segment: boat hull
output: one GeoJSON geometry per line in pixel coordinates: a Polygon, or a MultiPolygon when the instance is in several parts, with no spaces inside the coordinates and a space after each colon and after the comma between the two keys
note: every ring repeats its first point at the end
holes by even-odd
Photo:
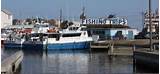
{"type": "Polygon", "coordinates": [[[22,46],[22,49],[32,50],[39,49],[37,50],[42,50],[43,48],[43,42],[36,42],[30,41],[28,42],[24,42],[22,46]]]}
{"type": "Polygon", "coordinates": [[[73,43],[56,43],[58,44],[51,43],[53,44],[48,43],[47,46],[48,51],[49,50],[62,49],[86,49],[90,48],[90,42],[75,42],[73,43]]]}
{"type": "Polygon", "coordinates": [[[4,42],[4,49],[21,49],[22,47],[21,43],[9,42],[4,42]]]}

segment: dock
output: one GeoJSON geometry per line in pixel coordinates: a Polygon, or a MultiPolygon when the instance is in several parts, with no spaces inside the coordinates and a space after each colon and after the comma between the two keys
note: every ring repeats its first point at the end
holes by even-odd
{"type": "MultiPolygon", "coordinates": [[[[140,50],[136,48],[138,47],[145,48],[149,48],[149,39],[136,39],[134,40],[111,40],[99,41],[91,43],[91,49],[97,49],[95,50],[106,49],[108,51],[108,55],[126,55],[133,56],[133,51],[136,50],[140,50]]],[[[157,40],[153,40],[153,43],[159,43],[159,41],[157,40]]]]}
{"type": "Polygon", "coordinates": [[[14,74],[12,73],[16,72],[17,69],[22,61],[23,57],[23,52],[21,51],[19,51],[10,56],[1,61],[1,74],[14,74]]]}
{"type": "Polygon", "coordinates": [[[111,49],[108,51],[108,55],[111,56],[118,56],[116,55],[125,56],[133,56],[133,51],[132,47],[122,47],[118,48],[111,49]]]}
{"type": "Polygon", "coordinates": [[[91,46],[91,49],[108,49],[110,45],[110,43],[106,43],[102,41],[103,42],[99,41],[97,42],[92,42],[90,46],[91,46]]]}

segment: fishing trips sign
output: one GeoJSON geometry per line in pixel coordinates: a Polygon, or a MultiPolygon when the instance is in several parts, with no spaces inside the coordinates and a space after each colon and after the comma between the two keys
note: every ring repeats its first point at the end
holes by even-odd
{"type": "Polygon", "coordinates": [[[93,19],[89,18],[84,20],[83,19],[82,24],[124,24],[122,25],[127,24],[127,20],[123,18],[122,19],[116,18],[111,18],[109,19],[103,18],[93,19]]]}

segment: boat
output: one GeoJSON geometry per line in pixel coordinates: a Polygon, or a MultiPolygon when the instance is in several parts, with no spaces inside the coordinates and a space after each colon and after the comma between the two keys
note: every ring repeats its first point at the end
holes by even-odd
{"type": "MultiPolygon", "coordinates": [[[[29,38],[24,41],[22,45],[22,49],[27,49],[27,50],[37,50],[38,49],[38,50],[42,50],[45,49],[46,41],[45,41],[45,38],[42,37],[45,35],[43,33],[31,33],[31,34],[29,34],[28,36],[31,36],[29,38]]],[[[27,36],[27,35],[26,36],[27,36]]]]}
{"type": "Polygon", "coordinates": [[[47,48],[48,50],[61,49],[86,49],[90,48],[90,42],[92,41],[92,37],[90,37],[88,36],[88,32],[84,30],[84,27],[82,26],[73,25],[64,30],[60,31],[58,32],[60,33],[52,33],[48,34],[47,43],[47,48]]]}
{"type": "Polygon", "coordinates": [[[47,33],[48,31],[49,30],[55,27],[47,23],[42,24],[44,23],[37,23],[39,24],[35,24],[33,29],[32,33],[47,33]]]}
{"type": "Polygon", "coordinates": [[[24,41],[24,39],[22,38],[16,38],[16,35],[15,37],[11,37],[11,36],[10,34],[9,38],[6,39],[3,44],[4,44],[4,49],[21,49],[22,48],[22,44],[24,41]]]}
{"type": "Polygon", "coordinates": [[[4,42],[7,38],[8,36],[9,38],[10,32],[13,32],[11,30],[7,29],[1,29],[1,45],[4,45],[4,42]]]}

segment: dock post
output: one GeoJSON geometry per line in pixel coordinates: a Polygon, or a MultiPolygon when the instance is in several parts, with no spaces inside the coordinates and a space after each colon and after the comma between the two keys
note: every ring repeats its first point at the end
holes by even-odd
{"type": "Polygon", "coordinates": [[[133,54],[133,73],[136,73],[136,63],[135,54],[134,56],[135,52],[134,54],[135,48],[135,43],[132,48],[133,54]]]}
{"type": "Polygon", "coordinates": [[[133,54],[133,73],[136,73],[136,60],[133,54]]]}
{"type": "Polygon", "coordinates": [[[113,44],[110,43],[109,45],[110,47],[110,55],[112,55],[114,50],[113,48],[113,44]]]}
{"type": "Polygon", "coordinates": [[[135,45],[133,45],[132,50],[135,51],[135,45]]]}
{"type": "Polygon", "coordinates": [[[156,50],[156,45],[153,45],[153,51],[156,50]]]}
{"type": "Polygon", "coordinates": [[[111,51],[113,54],[113,45],[111,45],[111,51]]]}
{"type": "Polygon", "coordinates": [[[91,42],[89,42],[90,46],[89,50],[91,54],[91,42]]]}
{"type": "Polygon", "coordinates": [[[93,42],[89,42],[90,46],[89,51],[89,60],[93,59],[92,58],[92,50],[91,46],[92,44],[91,43],[93,42]]]}

